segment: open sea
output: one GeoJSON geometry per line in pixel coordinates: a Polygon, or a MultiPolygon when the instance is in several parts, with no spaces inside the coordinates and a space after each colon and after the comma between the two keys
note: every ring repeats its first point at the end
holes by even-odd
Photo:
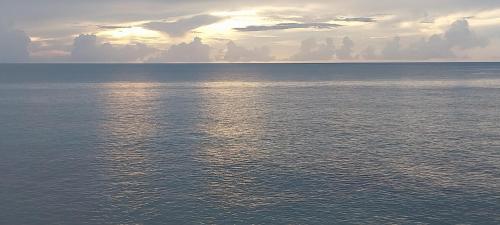
{"type": "Polygon", "coordinates": [[[118,224],[123,225],[176,224],[500,224],[500,63],[375,63],[371,64],[0,64],[0,225],[118,224]]]}

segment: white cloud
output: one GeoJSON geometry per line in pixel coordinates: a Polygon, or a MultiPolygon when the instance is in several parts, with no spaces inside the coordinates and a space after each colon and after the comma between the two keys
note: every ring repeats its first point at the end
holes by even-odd
{"type": "Polygon", "coordinates": [[[114,45],[107,43],[100,44],[96,35],[86,35],[82,34],[75,38],[72,51],[71,52],[71,61],[82,62],[134,62],[143,61],[157,50],[143,44],[123,45],[114,45]]]}
{"type": "Polygon", "coordinates": [[[224,60],[232,62],[251,62],[249,61],[258,62],[262,62],[271,61],[275,58],[270,55],[270,50],[267,46],[258,48],[250,49],[240,46],[236,45],[233,41],[229,41],[226,46],[226,52],[224,58],[224,60]]]}
{"type": "Polygon", "coordinates": [[[194,38],[193,42],[187,43],[182,43],[175,45],[171,46],[168,50],[165,51],[158,57],[150,60],[150,62],[207,62],[211,61],[210,56],[210,46],[206,44],[202,43],[201,38],[194,38]]]}
{"type": "Polygon", "coordinates": [[[30,56],[28,48],[31,41],[29,36],[23,31],[14,29],[7,25],[3,25],[0,20],[0,62],[24,62],[28,61],[30,56]]]}
{"type": "Polygon", "coordinates": [[[335,53],[335,46],[331,38],[327,38],[324,43],[318,43],[315,38],[310,38],[303,41],[302,42],[298,53],[297,53],[290,58],[290,60],[295,61],[304,61],[325,60],[331,60],[335,53]]]}

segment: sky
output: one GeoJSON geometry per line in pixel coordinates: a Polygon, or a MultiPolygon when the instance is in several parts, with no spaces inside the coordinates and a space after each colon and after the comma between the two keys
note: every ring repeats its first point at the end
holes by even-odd
{"type": "Polygon", "coordinates": [[[138,63],[189,62],[308,62],[395,61],[500,61],[500,0],[377,0],[312,0],[308,1],[288,0],[255,0],[251,1],[237,0],[187,0],[181,1],[163,0],[0,0],[0,62],[133,62],[138,63]]]}

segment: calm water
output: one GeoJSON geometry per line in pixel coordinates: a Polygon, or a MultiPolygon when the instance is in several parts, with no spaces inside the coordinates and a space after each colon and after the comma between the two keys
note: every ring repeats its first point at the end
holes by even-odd
{"type": "Polygon", "coordinates": [[[0,65],[0,224],[291,224],[500,224],[500,63],[467,63],[423,64],[309,64],[287,65],[280,64],[230,65],[0,65]]]}

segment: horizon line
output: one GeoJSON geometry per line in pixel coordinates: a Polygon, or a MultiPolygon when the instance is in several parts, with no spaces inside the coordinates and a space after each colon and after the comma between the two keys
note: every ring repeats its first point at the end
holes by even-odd
{"type": "Polygon", "coordinates": [[[164,65],[187,64],[247,64],[414,64],[437,63],[435,64],[444,63],[500,63],[500,60],[496,61],[474,61],[469,61],[337,61],[333,62],[311,61],[285,61],[263,62],[0,62],[0,65],[5,65],[10,64],[14,65],[31,64],[66,64],[70,65],[75,64],[101,64],[105,65],[107,64],[111,65],[122,64],[155,65],[159,65],[166,64],[164,65]]]}

